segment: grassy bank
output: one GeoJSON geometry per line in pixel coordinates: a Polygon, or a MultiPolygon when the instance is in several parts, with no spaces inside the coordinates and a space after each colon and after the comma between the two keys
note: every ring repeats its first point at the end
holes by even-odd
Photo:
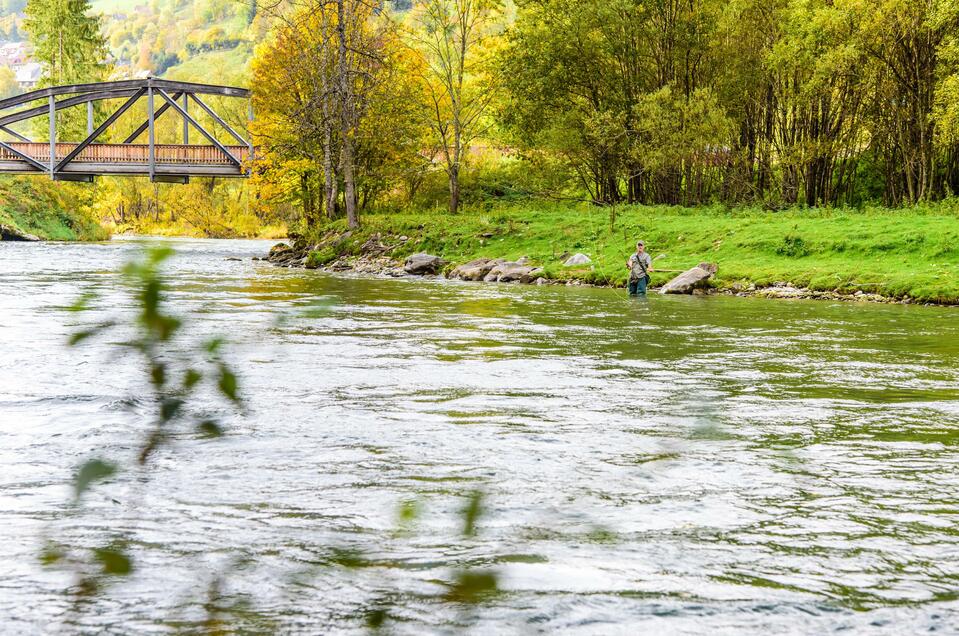
{"type": "Polygon", "coordinates": [[[109,233],[99,225],[90,213],[86,211],[86,205],[80,199],[76,190],[79,186],[58,183],[50,181],[43,177],[24,177],[2,176],[0,180],[0,224],[10,225],[20,230],[47,240],[102,240],[109,237],[109,233]]]}
{"type": "MultiPolygon", "coordinates": [[[[454,217],[440,212],[365,215],[363,228],[333,250],[327,248],[316,255],[317,261],[329,260],[338,253],[355,252],[372,233],[410,238],[394,255],[423,251],[439,255],[456,264],[481,256],[515,259],[524,256],[543,267],[550,278],[577,278],[596,284],[623,284],[626,274],[624,262],[637,238],[644,238],[652,256],[666,255],[655,262],[655,268],[682,270],[705,260],[720,264],[715,286],[726,287],[739,283],[767,286],[779,281],[816,290],[865,291],[929,302],[959,303],[959,200],[905,211],[874,208],[859,210],[801,210],[777,212],[744,209],[619,206],[615,210],[583,206],[529,203],[482,210],[468,210],[454,217]],[[561,256],[583,251],[594,260],[590,267],[563,268],[561,256]]],[[[673,274],[653,273],[654,285],[666,281],[673,274]]],[[[334,229],[346,230],[340,221],[334,229]]]]}

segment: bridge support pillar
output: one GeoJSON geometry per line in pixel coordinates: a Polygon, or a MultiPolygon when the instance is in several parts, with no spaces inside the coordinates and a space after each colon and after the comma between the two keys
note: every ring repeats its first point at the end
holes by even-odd
{"type": "Polygon", "coordinates": [[[49,110],[48,114],[49,122],[49,144],[50,148],[49,167],[49,173],[52,179],[55,173],[56,159],[56,105],[55,98],[52,94],[49,98],[49,110]]]}
{"type": "Polygon", "coordinates": [[[148,152],[149,174],[151,181],[155,178],[155,135],[154,90],[151,84],[147,89],[148,130],[148,139],[149,147],[148,152]]]}

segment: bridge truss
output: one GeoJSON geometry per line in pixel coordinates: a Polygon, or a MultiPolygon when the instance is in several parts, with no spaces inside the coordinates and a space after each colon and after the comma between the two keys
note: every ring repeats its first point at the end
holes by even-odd
{"type": "MultiPolygon", "coordinates": [[[[147,176],[153,181],[186,183],[190,176],[247,177],[254,152],[252,142],[239,133],[204,100],[205,95],[249,100],[251,91],[241,88],[149,78],[44,88],[0,101],[0,132],[9,136],[9,141],[0,141],[0,173],[47,174],[55,180],[92,181],[95,176],[147,176]],[[57,140],[57,115],[63,110],[86,106],[87,136],[79,141],[57,140]],[[171,109],[182,119],[182,144],[156,144],[156,121],[171,109]],[[97,142],[109,132],[117,139],[118,120],[139,102],[145,102],[143,121],[119,143],[97,142]],[[36,142],[12,128],[15,124],[44,117],[48,119],[48,141],[36,142]],[[96,126],[94,103],[124,99],[103,122],[96,126]],[[229,144],[222,142],[190,113],[191,104],[207,115],[214,131],[231,139],[229,144]],[[190,144],[191,128],[207,143],[190,144]],[[146,143],[136,143],[146,132],[146,143]]],[[[248,117],[252,121],[252,107],[247,107],[248,117]]]]}

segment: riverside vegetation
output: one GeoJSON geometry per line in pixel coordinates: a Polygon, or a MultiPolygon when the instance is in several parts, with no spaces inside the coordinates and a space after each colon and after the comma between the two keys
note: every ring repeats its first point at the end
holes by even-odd
{"type": "MultiPolygon", "coordinates": [[[[863,291],[936,303],[957,300],[950,246],[959,184],[959,38],[959,7],[949,0],[852,2],[767,0],[668,2],[519,2],[514,6],[491,0],[427,0],[381,5],[360,0],[228,4],[206,0],[193,6],[162,0],[143,11],[97,16],[86,1],[61,5],[27,2],[24,28],[47,67],[45,83],[99,80],[136,69],[182,79],[206,80],[214,68],[231,82],[253,86],[258,154],[249,183],[201,181],[183,187],[113,179],[98,184],[87,207],[116,231],[234,236],[279,236],[286,227],[312,245],[345,225],[368,236],[423,224],[421,241],[455,261],[471,256],[528,255],[553,275],[608,285],[622,280],[621,261],[638,231],[669,255],[659,266],[678,269],[702,260],[720,260],[719,285],[787,283],[816,290],[863,291]],[[593,270],[556,273],[555,256],[569,250],[595,251],[593,270]],[[186,41],[160,37],[155,24],[185,26],[186,41]],[[497,237],[479,245],[490,223],[497,237]],[[76,27],[65,31],[57,26],[68,17],[76,27]]],[[[164,117],[157,127],[158,140],[176,142],[180,122],[164,117]]],[[[231,125],[244,126],[246,113],[226,110],[231,125]]],[[[117,125],[118,136],[141,119],[132,114],[117,125]]],[[[313,262],[330,256],[326,245],[313,262]]],[[[82,122],[64,119],[66,130],[82,122]]]]}
{"type": "MultiPolygon", "coordinates": [[[[438,222],[433,214],[423,213],[366,215],[363,227],[349,232],[344,222],[333,223],[324,237],[298,241],[300,263],[313,268],[337,263],[346,268],[363,254],[380,257],[380,269],[390,269],[409,254],[428,251],[448,261],[447,269],[479,257],[514,259],[526,257],[547,279],[620,286],[625,280],[624,258],[632,251],[636,237],[644,237],[653,256],[664,254],[655,264],[656,269],[683,270],[705,260],[721,263],[712,286],[727,291],[777,294],[774,287],[786,284],[816,292],[835,292],[843,296],[877,294],[886,298],[945,304],[959,303],[959,210],[951,205],[920,206],[907,212],[874,207],[860,210],[824,209],[774,213],[757,209],[698,208],[627,206],[598,210],[590,205],[522,204],[470,211],[438,222]],[[589,265],[564,267],[565,258],[580,251],[592,259],[589,265]]],[[[653,285],[661,285],[675,273],[653,271],[653,285]]]]}

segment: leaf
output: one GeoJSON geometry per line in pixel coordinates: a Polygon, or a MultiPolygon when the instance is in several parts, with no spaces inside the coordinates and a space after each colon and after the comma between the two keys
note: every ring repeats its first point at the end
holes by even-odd
{"type": "Polygon", "coordinates": [[[203,438],[215,438],[223,436],[223,429],[219,424],[212,420],[206,420],[198,424],[197,429],[203,438]]]}
{"type": "Polygon", "coordinates": [[[88,329],[73,333],[68,340],[68,346],[75,346],[97,334],[99,330],[95,328],[88,329]]]}
{"type": "Polygon", "coordinates": [[[388,612],[383,608],[372,608],[368,610],[366,617],[366,624],[368,628],[376,630],[383,626],[388,616],[388,612]]]}
{"type": "Polygon", "coordinates": [[[96,559],[102,566],[103,574],[126,575],[131,573],[133,569],[132,562],[129,556],[126,555],[121,547],[115,546],[94,549],[94,555],[96,559]]]}
{"type": "Polygon", "coordinates": [[[68,340],[68,345],[73,346],[77,345],[88,339],[113,326],[116,323],[113,321],[107,321],[86,329],[73,333],[68,340]]]}
{"type": "Polygon", "coordinates": [[[48,542],[44,547],[40,555],[40,561],[43,566],[50,566],[55,564],[66,558],[66,552],[61,546],[53,542],[48,542]]]}
{"type": "Polygon", "coordinates": [[[485,599],[498,592],[498,575],[493,572],[477,572],[463,571],[456,574],[456,579],[445,596],[446,600],[465,603],[475,603],[485,599]]]}
{"type": "Polygon", "coordinates": [[[81,294],[74,303],[66,307],[66,310],[70,312],[81,312],[90,310],[92,307],[90,302],[97,298],[97,294],[89,291],[81,294]]]}
{"type": "Polygon", "coordinates": [[[463,534],[466,536],[475,536],[476,532],[476,524],[483,512],[482,506],[483,494],[479,491],[474,491],[470,496],[470,498],[466,506],[463,510],[464,526],[463,534]]]}
{"type": "Polygon", "coordinates": [[[185,372],[183,382],[183,387],[187,390],[194,388],[202,379],[203,376],[201,372],[191,368],[185,372]]]}
{"type": "Polygon", "coordinates": [[[420,516],[421,512],[420,506],[418,500],[407,500],[402,502],[401,502],[398,514],[399,521],[401,525],[408,525],[415,521],[420,516]]]}
{"type": "Polygon", "coordinates": [[[77,499],[96,481],[108,478],[116,473],[116,465],[97,459],[93,459],[86,462],[78,471],[75,481],[75,496],[77,499]]]}
{"type": "Polygon", "coordinates": [[[225,342],[223,338],[215,337],[204,343],[204,347],[208,353],[213,354],[218,353],[222,346],[225,342]]]}
{"type": "Polygon", "coordinates": [[[164,422],[168,422],[177,416],[184,404],[183,400],[176,398],[166,398],[162,400],[160,407],[160,417],[164,422]]]}
{"type": "Polygon", "coordinates": [[[222,394],[234,402],[239,402],[237,376],[225,365],[221,364],[219,367],[220,377],[219,376],[218,386],[222,394]]]}
{"type": "Polygon", "coordinates": [[[161,387],[165,384],[166,370],[166,364],[155,362],[151,364],[150,375],[152,384],[157,387],[161,387]]]}

